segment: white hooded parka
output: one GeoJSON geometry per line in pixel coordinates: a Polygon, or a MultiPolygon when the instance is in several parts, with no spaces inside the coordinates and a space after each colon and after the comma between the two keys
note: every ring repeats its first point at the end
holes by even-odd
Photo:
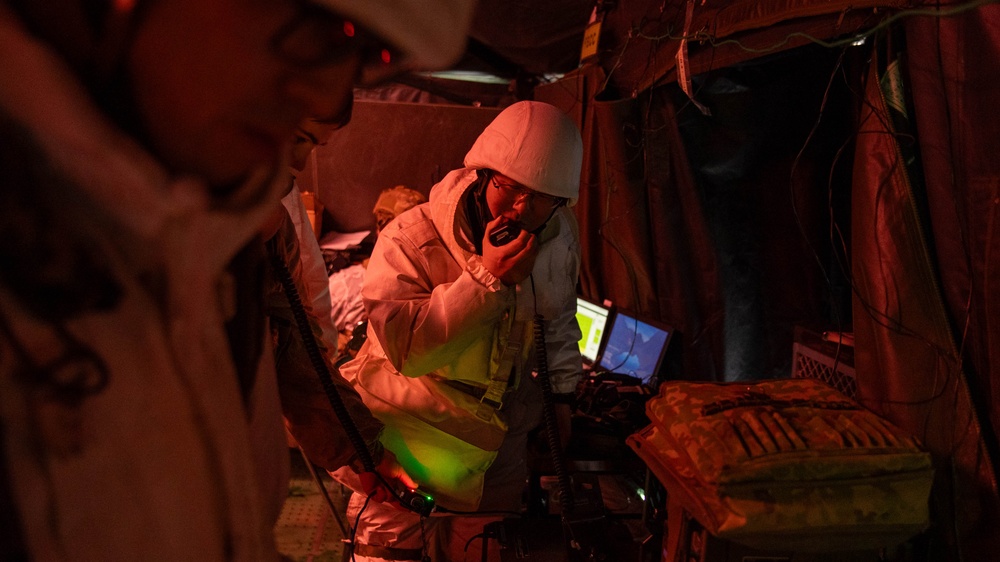
{"type": "MultiPolygon", "coordinates": [[[[345,377],[353,382],[376,417],[386,424],[382,440],[425,491],[433,495],[438,504],[456,511],[476,511],[483,496],[484,475],[491,466],[508,429],[505,408],[483,410],[480,397],[497,373],[509,343],[517,344],[507,398],[533,367],[532,321],[536,313],[544,316],[547,362],[554,393],[574,393],[582,369],[578,343],[580,331],[575,318],[576,285],[580,261],[579,236],[574,215],[565,207],[559,208],[539,235],[540,248],[531,277],[515,287],[505,286],[482,266],[482,256],[476,255],[464,209],[464,197],[477,178],[475,170],[466,168],[453,171],[431,190],[430,201],[399,216],[382,231],[367,270],[363,293],[369,317],[368,340],[355,359],[341,370],[345,377]]],[[[540,419],[516,421],[536,425],[540,419]]],[[[489,492],[519,494],[521,490],[489,492]]]]}

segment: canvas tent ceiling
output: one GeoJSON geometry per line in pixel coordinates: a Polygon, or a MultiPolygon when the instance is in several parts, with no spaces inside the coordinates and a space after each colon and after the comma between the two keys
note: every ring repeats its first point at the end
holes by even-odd
{"type": "Polygon", "coordinates": [[[884,20],[885,8],[898,8],[915,3],[898,0],[653,0],[622,2],[602,0],[552,0],[540,3],[529,0],[479,0],[466,55],[456,68],[490,72],[510,80],[565,73],[577,69],[584,32],[595,6],[605,14],[599,49],[601,66],[613,70],[611,83],[626,93],[641,91],[658,82],[675,79],[676,55],[683,37],[690,37],[689,48],[693,73],[699,73],[812,41],[851,36],[884,20]]]}

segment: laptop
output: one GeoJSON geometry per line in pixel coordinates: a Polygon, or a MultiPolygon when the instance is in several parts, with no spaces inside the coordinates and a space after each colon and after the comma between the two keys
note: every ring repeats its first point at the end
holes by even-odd
{"type": "Polygon", "coordinates": [[[660,370],[673,331],[669,326],[649,320],[641,320],[629,313],[617,311],[611,324],[607,338],[600,356],[596,371],[624,375],[635,378],[647,385],[654,382],[660,370]]]}
{"type": "Polygon", "coordinates": [[[610,301],[605,301],[604,305],[595,303],[578,296],[577,301],[576,317],[582,333],[579,346],[583,361],[584,370],[589,370],[598,361],[602,345],[606,339],[608,320],[613,317],[610,301]]]}

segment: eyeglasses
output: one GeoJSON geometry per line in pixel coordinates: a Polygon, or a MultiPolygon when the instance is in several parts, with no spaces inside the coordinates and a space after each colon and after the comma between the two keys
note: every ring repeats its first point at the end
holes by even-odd
{"type": "Polygon", "coordinates": [[[409,69],[403,56],[375,36],[349,21],[305,0],[299,0],[297,13],[293,18],[279,28],[270,40],[271,50],[275,55],[295,66],[308,70],[317,69],[338,63],[354,55],[358,55],[361,62],[357,84],[361,86],[373,86],[409,69]]]}
{"type": "Polygon", "coordinates": [[[537,203],[539,208],[548,209],[554,209],[565,203],[567,199],[532,190],[518,185],[499,183],[494,176],[491,180],[495,187],[507,198],[512,200],[515,204],[523,200],[527,200],[533,204],[537,203]]]}

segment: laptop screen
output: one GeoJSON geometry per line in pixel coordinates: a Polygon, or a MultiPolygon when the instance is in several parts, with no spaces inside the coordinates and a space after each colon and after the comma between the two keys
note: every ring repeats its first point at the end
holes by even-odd
{"type": "Polygon", "coordinates": [[[603,371],[629,375],[638,378],[647,384],[658,373],[672,331],[665,327],[651,325],[619,311],[615,316],[599,365],[603,371]]]}
{"type": "Polygon", "coordinates": [[[580,351],[584,361],[589,364],[594,362],[597,358],[606,327],[610,311],[602,306],[578,297],[576,317],[582,333],[579,343],[580,351]]]}

